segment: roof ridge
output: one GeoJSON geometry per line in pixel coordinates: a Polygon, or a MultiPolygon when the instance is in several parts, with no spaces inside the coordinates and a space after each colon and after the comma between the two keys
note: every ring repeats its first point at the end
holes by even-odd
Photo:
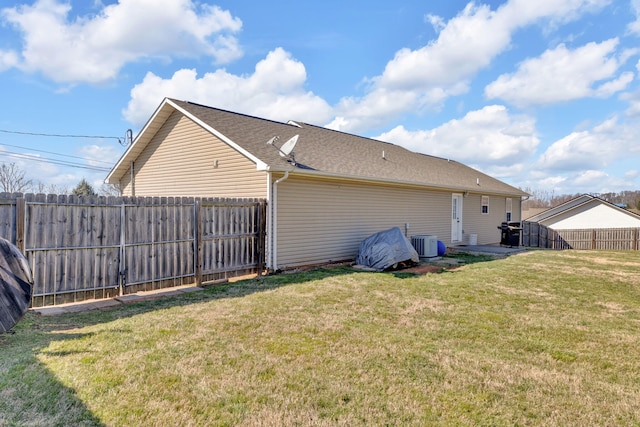
{"type": "Polygon", "coordinates": [[[296,121],[296,123],[321,129],[322,130],[330,131],[350,136],[368,140],[389,145],[396,147],[411,153],[431,158],[445,161],[450,162],[461,163],[453,159],[437,156],[430,154],[414,151],[406,148],[398,144],[373,138],[350,133],[339,130],[334,129],[308,123],[296,121]]]}
{"type": "MultiPolygon", "coordinates": [[[[324,131],[329,131],[340,134],[367,140],[373,141],[390,145],[401,148],[406,150],[406,148],[393,143],[372,138],[347,132],[318,125],[316,125],[305,122],[296,121],[296,123],[301,124],[312,127],[317,128],[324,131]]],[[[411,151],[410,149],[406,151],[411,151]]]]}
{"type": "Polygon", "coordinates": [[[185,103],[194,106],[217,111],[234,115],[241,116],[252,119],[255,119],[281,125],[295,127],[295,125],[272,119],[256,116],[250,114],[238,112],[216,107],[214,107],[186,100],[169,99],[173,100],[171,101],[185,103]]]}

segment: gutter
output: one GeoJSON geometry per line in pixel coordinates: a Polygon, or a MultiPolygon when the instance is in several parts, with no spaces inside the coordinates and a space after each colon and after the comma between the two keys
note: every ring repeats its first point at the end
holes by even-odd
{"type": "MultiPolygon", "coordinates": [[[[441,184],[431,184],[401,180],[374,178],[351,175],[313,170],[296,169],[295,173],[298,175],[313,177],[320,177],[338,179],[364,183],[371,183],[391,185],[409,186],[424,189],[429,189],[441,191],[448,191],[465,193],[465,191],[476,194],[517,197],[522,197],[531,196],[526,193],[521,191],[515,191],[511,192],[492,189],[485,189],[483,192],[482,187],[453,186],[441,184]]],[[[288,172],[283,168],[279,168],[270,166],[265,169],[269,172],[288,172]]]]}

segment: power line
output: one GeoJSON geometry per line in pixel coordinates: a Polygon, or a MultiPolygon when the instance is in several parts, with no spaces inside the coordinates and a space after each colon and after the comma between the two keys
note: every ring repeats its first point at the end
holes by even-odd
{"type": "MultiPolygon", "coordinates": [[[[0,156],[22,159],[64,166],[105,172],[111,169],[107,167],[94,166],[58,159],[53,159],[45,157],[40,157],[30,154],[13,152],[4,150],[0,152],[0,156]]],[[[126,146],[132,143],[132,133],[131,128],[127,130],[123,139],[114,136],[92,135],[59,134],[17,131],[0,129],[0,133],[36,136],[52,137],[73,138],[98,139],[116,139],[120,145],[126,146]]],[[[82,157],[64,154],[3,143],[0,143],[0,145],[23,149],[33,151],[41,152],[61,157],[82,159],[86,161],[87,159],[82,157]]],[[[111,165],[110,162],[96,160],[94,162],[111,165]]]]}
{"type": "MultiPolygon", "coordinates": [[[[75,158],[84,160],[88,160],[84,157],[76,156],[48,151],[42,150],[26,147],[9,144],[2,142],[0,142],[0,146],[5,146],[23,149],[27,150],[40,152],[44,153],[51,154],[63,157],[75,158]]],[[[102,161],[98,160],[94,160],[92,159],[91,161],[110,165],[114,164],[111,162],[102,161]]]]}
{"type": "Polygon", "coordinates": [[[13,158],[23,159],[40,162],[60,165],[75,168],[81,168],[85,169],[105,172],[111,170],[108,168],[93,166],[85,165],[78,163],[40,157],[32,155],[7,151],[0,151],[0,156],[3,156],[13,158]]]}
{"type": "Polygon", "coordinates": [[[0,132],[5,133],[24,135],[36,136],[55,137],[74,138],[97,139],[113,139],[117,140],[120,145],[126,146],[130,144],[132,140],[132,133],[131,128],[127,130],[124,138],[117,137],[113,136],[89,135],[60,134],[46,133],[27,132],[21,131],[14,131],[10,130],[0,129],[0,132]]]}
{"type": "Polygon", "coordinates": [[[6,133],[26,135],[37,136],[55,137],[76,138],[83,138],[106,139],[115,139],[120,141],[120,137],[108,136],[75,135],[67,134],[55,134],[39,133],[31,132],[13,131],[0,129],[0,132],[6,133]]]}

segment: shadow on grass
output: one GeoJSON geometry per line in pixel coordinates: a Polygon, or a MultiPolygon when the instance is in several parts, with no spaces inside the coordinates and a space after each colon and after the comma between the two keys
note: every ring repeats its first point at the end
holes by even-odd
{"type": "Polygon", "coordinates": [[[95,310],[51,316],[42,316],[30,311],[22,319],[9,333],[0,334],[0,420],[0,425],[61,426],[104,426],[103,422],[94,415],[73,389],[65,386],[41,359],[45,357],[62,357],[69,355],[49,350],[55,341],[74,340],[88,337],[91,333],[72,333],[76,329],[158,310],[227,298],[240,298],[254,293],[268,291],[292,284],[324,279],[329,277],[360,273],[348,267],[322,268],[296,273],[279,274],[209,286],[202,291],[124,305],[101,310],[95,310]]]}
{"type": "MultiPolygon", "coordinates": [[[[60,334],[52,333],[49,326],[33,313],[28,313],[11,333],[0,334],[0,408],[0,425],[17,426],[105,426],[86,406],[73,389],[66,387],[56,377],[38,358],[39,354],[54,341],[83,338],[87,334],[60,334]]],[[[61,323],[55,322],[56,328],[63,327],[61,323]]]]}

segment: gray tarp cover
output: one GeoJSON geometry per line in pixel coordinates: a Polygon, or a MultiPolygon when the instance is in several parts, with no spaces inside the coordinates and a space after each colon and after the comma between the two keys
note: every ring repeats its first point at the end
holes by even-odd
{"type": "Polygon", "coordinates": [[[382,231],[372,235],[363,241],[360,246],[358,255],[355,263],[381,271],[393,266],[401,262],[412,261],[418,264],[419,260],[419,255],[410,242],[397,226],[388,230],[382,231]]]}

